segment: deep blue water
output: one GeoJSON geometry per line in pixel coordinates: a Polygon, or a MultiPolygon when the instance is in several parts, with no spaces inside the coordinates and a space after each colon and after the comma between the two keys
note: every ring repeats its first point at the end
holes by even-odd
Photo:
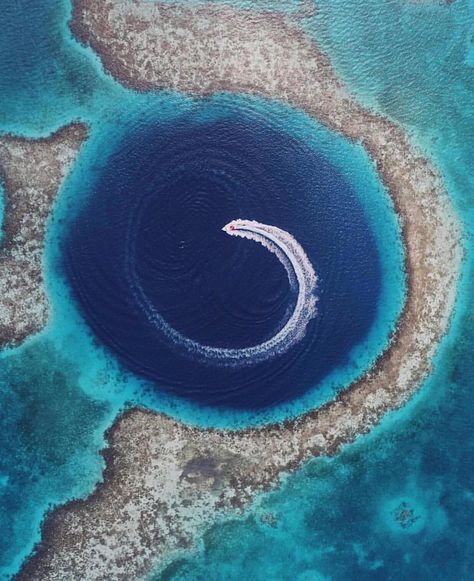
{"type": "MultiPolygon", "coordinates": [[[[330,56],[337,70],[362,102],[401,123],[439,167],[466,229],[466,262],[453,326],[437,357],[432,376],[414,402],[384,420],[381,426],[331,460],[318,459],[287,479],[281,490],[263,497],[245,519],[216,526],[204,536],[202,551],[194,558],[172,565],[162,579],[223,579],[373,580],[402,579],[470,581],[474,576],[472,531],[474,527],[473,366],[474,329],[472,315],[474,288],[472,238],[474,231],[473,175],[474,135],[474,2],[458,0],[452,3],[366,0],[319,0],[315,16],[299,20],[330,56]],[[399,526],[400,507],[412,510],[412,525],[399,526]],[[261,521],[269,512],[274,516],[275,528],[261,521]]],[[[141,401],[141,388],[118,370],[113,353],[100,351],[61,286],[54,263],[59,217],[68,216],[67,206],[95,176],[108,151],[117,150],[115,136],[128,118],[124,110],[177,107],[172,98],[139,98],[104,75],[94,54],[72,41],[66,25],[70,3],[64,0],[0,0],[0,128],[28,135],[44,135],[68,121],[84,118],[92,127],[90,143],[79,160],[75,176],[64,188],[49,228],[50,242],[47,255],[48,292],[53,302],[53,318],[46,331],[19,349],[0,354],[1,453],[0,472],[0,579],[9,579],[38,538],[40,522],[48,507],[88,493],[99,478],[103,463],[97,452],[103,444],[103,432],[127,398],[199,423],[219,423],[217,415],[162,395],[141,401]]],[[[394,274],[391,248],[397,243],[390,220],[385,227],[375,204],[384,198],[368,179],[366,165],[354,162],[354,150],[337,145],[340,156],[333,156],[331,141],[318,127],[302,132],[307,146],[313,134],[316,147],[358,191],[377,241],[383,273],[378,315],[370,331],[369,349],[356,349],[335,383],[340,386],[362,371],[376,354],[390,326],[384,319],[400,281],[394,274]]],[[[316,404],[314,389],[286,408],[271,409],[264,421],[292,415],[316,404]]],[[[235,4],[297,12],[302,3],[270,0],[241,0],[235,4]]],[[[274,257],[265,252],[260,256],[265,268],[275,267],[278,294],[283,301],[285,280],[274,257]]],[[[242,243],[242,256],[247,266],[252,243],[242,243]]],[[[280,120],[286,129],[293,125],[293,117],[280,120]]],[[[221,425],[230,421],[228,413],[218,416],[221,425]]],[[[272,311],[277,319],[279,300],[272,311]]]]}
{"type": "Polygon", "coordinates": [[[354,188],[328,159],[277,125],[269,123],[246,108],[210,102],[171,120],[153,123],[127,132],[91,181],[82,207],[68,225],[64,248],[66,272],[82,312],[99,339],[122,361],[125,367],[150,380],[158,388],[205,404],[254,409],[293,399],[319,383],[331,371],[345,362],[351,349],[365,337],[376,316],[381,284],[381,272],[376,241],[354,188]],[[255,220],[287,230],[302,244],[318,275],[318,315],[308,326],[305,338],[287,352],[268,361],[237,368],[213,365],[195,358],[157,329],[138,301],[130,272],[132,267],[144,292],[160,315],[180,333],[207,346],[244,347],[259,343],[274,334],[293,300],[283,266],[259,244],[227,236],[221,228],[236,217],[255,220]]]}

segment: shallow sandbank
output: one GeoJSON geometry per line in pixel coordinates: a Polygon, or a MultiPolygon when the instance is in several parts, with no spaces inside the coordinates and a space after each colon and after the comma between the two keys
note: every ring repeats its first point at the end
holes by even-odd
{"type": "Polygon", "coordinates": [[[84,125],[74,124],[63,128],[48,138],[33,140],[11,136],[0,136],[0,176],[4,189],[4,207],[3,236],[0,246],[0,346],[15,346],[44,327],[49,313],[48,301],[43,288],[42,259],[46,222],[61,183],[68,172],[87,133],[84,125]]]}

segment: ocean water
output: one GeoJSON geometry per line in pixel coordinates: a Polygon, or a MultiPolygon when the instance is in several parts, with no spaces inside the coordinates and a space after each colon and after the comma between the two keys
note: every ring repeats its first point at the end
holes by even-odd
{"type": "MultiPolygon", "coordinates": [[[[472,435],[474,406],[471,394],[474,370],[470,355],[474,341],[472,307],[473,149],[473,39],[474,5],[458,0],[448,6],[436,2],[321,0],[313,16],[299,20],[330,55],[336,69],[362,102],[405,126],[413,138],[440,168],[465,228],[466,259],[453,325],[436,358],[433,374],[415,400],[333,459],[316,460],[286,480],[282,489],[259,499],[256,507],[242,518],[219,525],[204,534],[200,551],[189,559],[172,564],[160,579],[412,579],[471,579],[474,575],[472,532],[474,524],[474,467],[472,435]]],[[[0,43],[0,129],[30,136],[46,135],[66,122],[79,119],[91,124],[91,136],[58,199],[48,230],[46,265],[47,289],[54,309],[47,329],[18,349],[3,351],[0,363],[1,442],[0,519],[3,537],[0,543],[0,577],[9,578],[38,539],[40,521],[49,507],[89,492],[100,478],[103,463],[98,452],[103,443],[103,432],[127,401],[142,403],[200,425],[236,426],[293,416],[325,400],[367,367],[383,346],[400,309],[404,284],[396,223],[390,204],[361,148],[332,135],[309,120],[277,105],[245,100],[245,108],[285,117],[284,134],[304,143],[304,155],[314,156],[336,173],[357,212],[379,257],[376,313],[370,314],[370,327],[356,346],[354,338],[343,365],[329,373],[316,391],[302,387],[300,398],[255,412],[210,407],[175,394],[165,395],[127,370],[108,349],[96,341],[64,273],[64,245],[71,216],[79,216],[99,179],[107,179],[107,155],[130,147],[130,133],[143,134],[157,118],[169,123],[178,108],[185,117],[197,107],[193,101],[176,94],[138,95],[123,89],[103,73],[96,57],[71,39],[66,23],[70,7],[65,0],[43,0],[32,3],[0,1],[2,12],[0,43]]],[[[224,237],[221,262],[226,265],[233,252],[242,253],[242,267],[268,268],[276,298],[262,327],[263,337],[281,314],[288,291],[278,265],[267,253],[249,253],[251,243],[224,237]]],[[[294,210],[292,226],[302,229],[298,238],[318,267],[315,241],[294,210]]],[[[261,1],[251,5],[301,14],[301,2],[272,3],[261,1]]],[[[284,211],[267,203],[263,221],[284,211]]],[[[215,124],[217,110],[200,122],[215,124]]],[[[175,321],[191,332],[192,321],[175,321]]],[[[325,276],[321,277],[321,308],[324,298],[325,276]]],[[[205,228],[216,218],[208,211],[205,228]]],[[[157,241],[152,231],[144,245],[157,241]]]]}
{"type": "MultiPolygon", "coordinates": [[[[325,401],[367,369],[386,343],[402,306],[404,287],[403,267],[398,225],[389,199],[362,148],[331,133],[302,114],[298,114],[286,106],[249,98],[221,95],[209,101],[203,109],[199,102],[176,94],[137,96],[124,92],[121,101],[92,124],[91,134],[57,202],[48,233],[46,270],[47,286],[53,308],[52,317],[45,334],[61,349],[82,362],[81,388],[91,396],[112,403],[117,410],[127,402],[135,402],[171,414],[189,423],[206,426],[236,427],[273,421],[297,415],[325,401]],[[231,114],[238,105],[251,118],[266,119],[270,131],[286,120],[285,129],[294,144],[304,140],[307,154],[327,159],[325,168],[337,168],[342,183],[349,184],[347,203],[337,208],[329,198],[315,212],[323,211],[336,224],[337,216],[330,208],[350,210],[367,224],[367,238],[360,241],[364,252],[359,254],[359,264],[365,263],[371,240],[375,239],[379,267],[374,263],[374,276],[366,287],[366,296],[375,291],[378,295],[370,327],[360,341],[349,345],[341,361],[326,359],[326,368],[318,367],[323,359],[319,358],[299,385],[290,384],[284,376],[276,387],[268,383],[268,390],[256,393],[242,383],[239,388],[244,398],[228,393],[229,403],[234,396],[233,406],[216,405],[226,387],[217,380],[212,384],[216,370],[186,360],[167,345],[161,346],[156,335],[143,352],[136,350],[136,326],[146,324],[132,306],[127,317],[115,322],[114,309],[122,313],[130,306],[130,298],[113,289],[125,287],[123,270],[111,270],[110,252],[123,252],[123,225],[127,215],[123,203],[130,203],[130,186],[124,185],[125,176],[135,167],[130,161],[138,158],[135,149],[144,150],[143,135],[159,122],[165,135],[165,128],[178,118],[199,120],[200,124],[213,123],[231,114]],[[134,358],[151,373],[152,382],[144,381],[132,366],[138,364],[134,358]],[[214,391],[201,384],[200,393],[191,393],[190,387],[199,386],[199,374],[204,376],[214,391]],[[99,249],[105,243],[104,252],[99,252],[86,240],[95,230],[99,249]],[[123,171],[107,173],[109,155],[123,171]],[[104,302],[101,307],[86,311],[90,297],[104,302]],[[165,372],[168,364],[169,393],[163,390],[168,386],[156,374],[165,372]],[[326,374],[316,386],[309,374],[313,372],[326,374]],[[153,367],[155,354],[164,361],[159,368],[153,367]],[[271,406],[259,404],[258,397],[266,397],[271,406]],[[93,269],[107,274],[100,277],[91,277],[93,269]],[[187,375],[188,385],[175,374],[180,372],[187,375]],[[100,343],[95,340],[97,330],[102,334],[100,343]],[[166,362],[173,357],[179,368],[166,362]],[[115,204],[115,196],[119,196],[122,202],[115,204]],[[103,320],[93,318],[103,314],[103,320]],[[114,203],[106,202],[108,195],[114,203]],[[115,179],[115,184],[106,180],[115,179]]],[[[222,267],[236,262],[238,268],[267,268],[284,291],[280,300],[286,307],[289,302],[285,295],[286,276],[277,261],[268,260],[268,252],[248,253],[249,243],[225,236],[220,230],[241,208],[231,201],[229,207],[207,195],[193,193],[191,205],[168,206],[174,213],[164,215],[167,220],[176,217],[187,227],[180,233],[184,235],[199,215],[204,224],[210,220],[208,236],[216,236],[219,241],[217,260],[207,251],[198,222],[194,230],[192,262],[202,255],[204,281],[190,277],[199,295],[210,286],[212,293],[222,267]],[[250,256],[261,264],[249,265],[250,256]],[[199,208],[194,211],[196,198],[199,208]]],[[[264,217],[263,210],[279,219],[293,220],[292,229],[302,227],[300,241],[307,250],[312,250],[316,263],[320,260],[321,280],[318,289],[321,317],[315,319],[316,328],[325,331],[324,308],[333,308],[324,295],[324,286],[334,284],[331,265],[316,247],[337,236],[345,246],[358,244],[360,239],[344,240],[341,228],[334,227],[327,240],[323,241],[324,231],[316,238],[309,221],[301,227],[290,213],[291,207],[279,190],[261,203],[254,193],[252,178],[243,180],[233,155],[228,173],[221,174],[223,161],[206,154],[206,164],[214,163],[214,173],[203,174],[205,180],[221,179],[222,184],[228,184],[231,176],[235,180],[230,189],[240,187],[242,199],[253,216],[264,217]]],[[[162,229],[156,229],[153,219],[150,226],[142,230],[142,256],[159,264],[164,260],[167,268],[160,267],[158,290],[162,290],[168,277],[168,291],[172,296],[171,306],[181,291],[183,309],[193,310],[194,295],[173,287],[173,276],[168,276],[168,269],[174,269],[178,277],[181,259],[189,260],[181,248],[186,239],[181,236],[170,237],[170,230],[164,222],[162,229]],[[159,249],[165,244],[175,254],[174,261],[159,249]]],[[[341,287],[341,299],[348,301],[355,299],[348,290],[356,289],[355,295],[362,300],[365,281],[364,272],[352,272],[345,289],[341,287]]],[[[178,170],[166,170],[169,181],[159,196],[180,196],[183,190],[173,193],[175,175],[188,179],[183,164],[177,164],[178,170]]],[[[345,328],[332,338],[335,354],[339,345],[343,346],[352,324],[346,320],[345,328]]],[[[296,357],[303,357],[316,338],[309,331],[307,343],[302,342],[301,351],[296,357]]],[[[272,186],[282,188],[282,181],[293,169],[289,164],[272,186]]],[[[152,163],[152,175],[158,158],[155,153],[148,153],[140,163],[152,163]]],[[[150,216],[161,216],[161,207],[150,194],[154,209],[150,216]]],[[[300,187],[301,195],[309,196],[304,180],[291,186],[300,187]]],[[[232,378],[232,370],[221,370],[221,377],[232,378]]],[[[356,338],[364,317],[352,329],[356,338]]],[[[161,156],[165,167],[174,154],[161,156]]],[[[357,308],[349,302],[345,311],[353,310],[354,320],[357,308]]],[[[146,284],[157,285],[154,273],[146,284]]],[[[206,332],[206,327],[198,322],[194,327],[206,332]]],[[[177,324],[194,324],[181,317],[177,324]]],[[[123,257],[116,254],[118,266],[123,264],[123,257]]],[[[164,295],[154,297],[156,301],[167,299],[164,295]]],[[[252,374],[245,371],[248,380],[252,381],[252,374]]],[[[314,181],[317,173],[307,174],[314,181]]],[[[206,301],[199,298],[203,310],[206,301]]],[[[158,146],[151,140],[150,148],[158,146]]],[[[300,212],[295,204],[293,212],[300,212]]]]}
{"type": "MultiPolygon", "coordinates": [[[[297,398],[322,382],[335,369],[344,367],[352,349],[364,340],[377,316],[382,274],[376,240],[355,189],[322,152],[291,135],[291,124],[309,122],[287,110],[282,118],[269,105],[251,101],[256,107],[253,111],[242,98],[239,105],[229,96],[201,104],[197,101],[192,109],[136,126],[135,118],[127,119],[131,128],[92,176],[91,188],[70,194],[81,208],[68,214],[62,252],[66,277],[85,319],[109,351],[118,356],[124,367],[150,380],[150,386],[208,405],[245,409],[260,409],[297,398]],[[294,299],[283,266],[262,246],[226,235],[221,228],[236,217],[272,224],[290,232],[302,245],[317,274],[318,313],[308,326],[304,338],[282,355],[257,363],[227,366],[219,360],[213,363],[183,349],[182,342],[165,334],[152,317],[157,312],[179,333],[206,346],[240,349],[263,342],[275,333],[294,299]],[[152,314],[140,304],[141,291],[153,305],[152,314]]],[[[380,195],[381,186],[374,182],[375,192],[364,191],[367,197],[380,195]]]]}

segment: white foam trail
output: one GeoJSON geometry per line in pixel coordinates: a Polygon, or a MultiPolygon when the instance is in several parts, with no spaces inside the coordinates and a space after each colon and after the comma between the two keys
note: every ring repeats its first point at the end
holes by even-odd
{"type": "Polygon", "coordinates": [[[311,263],[300,244],[287,232],[279,228],[254,221],[237,219],[224,226],[223,231],[232,236],[237,236],[258,242],[275,254],[286,269],[291,288],[297,293],[297,299],[291,314],[278,332],[269,339],[257,345],[241,348],[223,348],[204,345],[185,336],[169,325],[157,311],[144,293],[135,277],[133,277],[139,300],[152,323],[171,340],[206,362],[212,362],[222,365],[238,366],[258,363],[284,353],[304,337],[308,323],[316,314],[316,301],[315,290],[317,282],[317,277],[311,263]]]}

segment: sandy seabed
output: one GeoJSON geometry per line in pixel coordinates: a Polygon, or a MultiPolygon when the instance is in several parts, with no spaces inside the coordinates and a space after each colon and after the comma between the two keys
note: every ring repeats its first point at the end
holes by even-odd
{"type": "Polygon", "coordinates": [[[59,187],[73,163],[81,145],[86,138],[87,130],[84,125],[76,123],[63,128],[48,138],[33,140],[7,135],[0,135],[0,178],[4,187],[4,208],[3,237],[0,246],[0,346],[15,346],[43,328],[47,321],[50,307],[43,286],[42,262],[44,245],[45,225],[59,187]]]}

